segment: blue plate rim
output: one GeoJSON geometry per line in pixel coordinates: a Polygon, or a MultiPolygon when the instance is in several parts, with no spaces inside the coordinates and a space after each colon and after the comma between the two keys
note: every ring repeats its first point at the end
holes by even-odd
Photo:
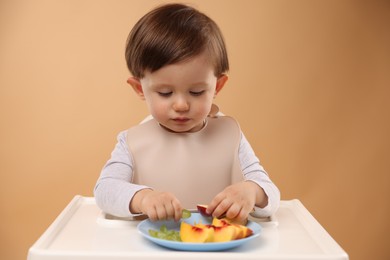
{"type": "MultiPolygon", "coordinates": [[[[164,247],[181,251],[219,251],[234,248],[240,246],[248,241],[252,240],[260,235],[262,228],[258,223],[248,220],[247,226],[251,228],[254,232],[251,236],[241,239],[224,242],[195,243],[187,242],[171,241],[153,237],[148,234],[146,230],[144,230],[144,226],[154,225],[152,226],[158,225],[159,222],[153,222],[146,218],[137,225],[137,230],[143,237],[156,244],[164,247]]],[[[205,219],[198,213],[192,213],[191,219],[198,217],[205,219]]],[[[161,221],[160,227],[164,223],[170,223],[174,222],[173,220],[171,221],[161,221]]],[[[179,226],[181,221],[177,222],[172,224],[179,226]]],[[[182,220],[183,221],[187,220],[182,220]]]]}

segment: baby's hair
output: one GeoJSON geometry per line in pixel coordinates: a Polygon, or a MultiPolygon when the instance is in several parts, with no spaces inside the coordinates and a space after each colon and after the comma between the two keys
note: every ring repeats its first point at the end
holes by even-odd
{"type": "Polygon", "coordinates": [[[189,6],[181,4],[166,4],[151,11],[142,17],[133,28],[128,36],[125,55],[128,68],[132,75],[137,78],[143,78],[146,70],[153,72],[165,66],[188,60],[206,51],[211,63],[214,67],[214,74],[218,77],[229,70],[229,63],[226,48],[222,34],[216,23],[206,15],[189,6]]]}

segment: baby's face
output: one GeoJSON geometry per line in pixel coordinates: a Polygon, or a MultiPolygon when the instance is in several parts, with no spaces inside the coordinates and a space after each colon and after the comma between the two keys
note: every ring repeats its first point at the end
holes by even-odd
{"type": "Polygon", "coordinates": [[[140,80],[147,105],[151,114],[160,124],[174,132],[194,132],[198,131],[203,127],[203,123],[210,111],[211,106],[216,93],[216,88],[220,81],[214,74],[213,66],[209,62],[205,53],[204,53],[187,61],[165,66],[154,72],[145,72],[145,76],[140,80]]]}

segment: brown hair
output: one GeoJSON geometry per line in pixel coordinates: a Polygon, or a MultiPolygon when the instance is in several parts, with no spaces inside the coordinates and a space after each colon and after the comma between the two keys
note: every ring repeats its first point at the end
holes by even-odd
{"type": "Polygon", "coordinates": [[[214,73],[217,77],[229,70],[229,65],[226,48],[222,34],[216,23],[204,14],[189,6],[180,4],[166,4],[151,11],[141,18],[132,29],[127,40],[125,56],[128,68],[134,77],[142,78],[146,70],[153,72],[161,68],[166,65],[172,64],[187,60],[205,51],[207,51],[214,68],[214,73]]]}

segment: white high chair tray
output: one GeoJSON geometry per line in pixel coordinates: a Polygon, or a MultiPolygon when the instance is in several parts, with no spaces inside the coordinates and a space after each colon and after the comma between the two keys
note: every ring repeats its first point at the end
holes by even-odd
{"type": "Polygon", "coordinates": [[[143,237],[136,228],[140,220],[121,219],[104,215],[97,206],[93,197],[84,197],[77,195],[28,251],[28,260],[51,260],[68,259],[77,260],[108,259],[112,260],[121,259],[142,259],[147,260],[170,259],[200,259],[204,260],[233,259],[271,259],[275,260],[288,259],[304,259],[341,260],[348,259],[348,255],[313,217],[302,204],[299,200],[282,201],[279,209],[274,216],[269,219],[250,219],[262,225],[261,234],[257,237],[238,247],[224,251],[208,252],[175,251],[155,244],[143,237]]]}

